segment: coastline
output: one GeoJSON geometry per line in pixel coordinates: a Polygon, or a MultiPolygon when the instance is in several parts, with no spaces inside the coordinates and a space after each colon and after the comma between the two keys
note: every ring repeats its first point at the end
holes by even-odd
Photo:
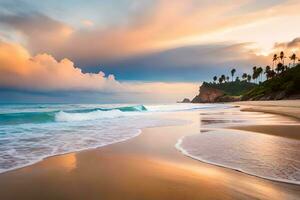
{"type": "MultiPolygon", "coordinates": [[[[300,182],[298,181],[288,181],[283,179],[273,178],[268,177],[254,174],[252,173],[250,173],[242,169],[214,162],[203,159],[193,155],[189,153],[184,149],[180,147],[181,143],[184,138],[184,137],[179,139],[175,146],[181,153],[192,159],[196,160],[200,162],[209,164],[223,168],[233,170],[247,175],[263,179],[270,181],[281,183],[290,184],[297,186],[300,186],[300,182]]],[[[234,129],[239,130],[244,130],[237,127],[234,129]]],[[[248,128],[252,131],[249,132],[253,132],[251,128],[252,127],[248,128]]],[[[267,134],[272,135],[274,134],[271,134],[267,133],[267,134]]],[[[252,133],[247,133],[250,134],[252,133]]],[[[231,127],[230,129],[232,129],[231,127]]]]}
{"type": "Polygon", "coordinates": [[[246,131],[255,132],[265,134],[293,139],[300,140],[300,125],[249,125],[247,126],[239,126],[229,127],[229,129],[241,130],[246,131]]]}
{"type": "Polygon", "coordinates": [[[211,199],[297,199],[300,195],[300,185],[280,183],[259,178],[233,170],[197,161],[185,156],[174,147],[178,140],[186,135],[199,133],[199,125],[195,114],[186,114],[182,116],[194,122],[188,125],[148,128],[142,130],[142,134],[129,140],[95,149],[88,150],[50,157],[33,165],[16,170],[0,174],[0,198],[7,199],[83,199],[88,197],[92,199],[98,198],[111,199],[190,199],[198,198],[211,199]]]}
{"type": "Polygon", "coordinates": [[[258,112],[263,112],[267,113],[280,115],[294,118],[298,120],[300,120],[300,100],[279,100],[275,101],[246,101],[234,102],[230,104],[236,105],[241,107],[241,111],[258,112]]]}

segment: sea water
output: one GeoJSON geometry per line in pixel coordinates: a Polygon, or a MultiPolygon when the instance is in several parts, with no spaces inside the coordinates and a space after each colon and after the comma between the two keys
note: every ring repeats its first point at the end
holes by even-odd
{"type": "Polygon", "coordinates": [[[47,157],[60,154],[108,145],[130,139],[140,134],[142,128],[159,126],[174,125],[179,125],[188,122],[185,120],[174,120],[162,119],[158,117],[161,113],[165,113],[177,111],[192,110],[202,107],[198,105],[152,105],[120,105],[78,104],[0,104],[0,173],[35,163],[47,157]]]}
{"type": "Polygon", "coordinates": [[[199,111],[200,133],[188,135],[180,139],[175,146],[184,154],[194,159],[207,163],[232,169],[255,176],[271,180],[296,184],[300,184],[300,141],[293,139],[270,135],[260,133],[230,129],[230,127],[248,125],[294,125],[299,123],[293,120],[274,115],[254,112],[241,112],[239,108],[231,108],[229,109],[219,109],[199,111]]]}
{"type": "Polygon", "coordinates": [[[236,126],[267,124],[286,125],[298,123],[292,120],[278,117],[274,115],[254,112],[243,112],[237,107],[226,104],[179,104],[157,105],[110,105],[88,104],[0,104],[0,173],[32,164],[50,156],[99,147],[127,140],[139,135],[142,128],[151,127],[177,125],[181,125],[189,123],[186,119],[167,118],[181,112],[190,112],[198,117],[199,129],[178,141],[176,147],[184,154],[199,161],[233,169],[267,179],[300,184],[300,141],[292,139],[252,132],[233,130],[227,127],[236,126]]]}

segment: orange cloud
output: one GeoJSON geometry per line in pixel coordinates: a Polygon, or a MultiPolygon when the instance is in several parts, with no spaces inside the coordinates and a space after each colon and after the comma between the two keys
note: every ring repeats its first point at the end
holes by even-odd
{"type": "Polygon", "coordinates": [[[105,76],[104,72],[94,73],[83,73],[80,68],[76,67],[73,62],[68,59],[63,59],[58,62],[55,58],[48,54],[41,54],[31,57],[27,50],[19,45],[0,42],[0,71],[1,77],[0,82],[0,86],[5,87],[9,87],[25,89],[44,90],[108,90],[113,87],[117,88],[119,84],[115,79],[113,75],[105,76]]]}
{"type": "Polygon", "coordinates": [[[275,43],[274,48],[276,50],[288,50],[294,52],[296,52],[300,50],[300,37],[296,38],[291,41],[287,42],[275,43]]]}
{"type": "Polygon", "coordinates": [[[35,91],[65,91],[69,90],[76,91],[85,91],[106,92],[116,96],[125,97],[128,101],[133,100],[165,102],[175,102],[175,101],[185,97],[191,97],[198,92],[198,84],[194,83],[174,83],[152,82],[147,83],[143,82],[125,82],[121,83],[117,81],[113,75],[105,76],[104,72],[94,73],[83,73],[80,68],[76,67],[72,61],[65,58],[60,61],[58,61],[52,56],[48,54],[39,54],[35,56],[31,56],[25,48],[17,44],[13,44],[0,41],[0,88],[5,88],[35,91]]]}
{"type": "MultiPolygon", "coordinates": [[[[92,29],[75,29],[64,23],[39,14],[34,14],[30,16],[7,16],[1,21],[11,26],[25,34],[28,40],[28,45],[34,53],[47,52],[59,58],[66,57],[89,64],[95,64],[98,60],[116,59],[137,54],[140,54],[181,45],[185,45],[191,37],[197,37],[198,41],[215,33],[231,30],[237,27],[242,26],[271,18],[283,16],[290,16],[299,14],[297,8],[298,2],[292,0],[278,4],[270,5],[264,9],[247,10],[248,4],[260,4],[259,2],[251,0],[214,1],[174,0],[171,2],[167,0],[159,0],[152,8],[140,8],[145,10],[135,15],[127,16],[126,23],[116,24],[105,27],[95,27],[92,29]]],[[[225,40],[220,36],[212,39],[217,40],[225,40]]],[[[86,21],[85,24],[91,25],[90,21],[86,21]]]]}
{"type": "Polygon", "coordinates": [[[84,20],[81,21],[84,26],[89,27],[93,27],[94,26],[94,22],[90,20],[86,20],[88,19],[84,20]]]}

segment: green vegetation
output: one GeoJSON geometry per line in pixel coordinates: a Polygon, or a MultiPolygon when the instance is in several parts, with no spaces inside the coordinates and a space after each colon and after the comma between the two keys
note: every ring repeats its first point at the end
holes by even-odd
{"type": "Polygon", "coordinates": [[[229,76],[221,75],[220,77],[214,76],[212,83],[205,83],[202,85],[209,87],[221,90],[228,96],[242,96],[242,100],[276,99],[280,99],[288,97],[294,95],[300,95],[300,63],[296,64],[296,61],[300,61],[295,53],[288,57],[292,63],[289,63],[289,65],[285,65],[285,61],[286,57],[284,52],[282,51],[278,55],[274,53],[272,60],[272,68],[268,65],[264,68],[256,66],[252,67],[252,74],[243,73],[241,77],[236,76],[234,82],[234,76],[237,70],[233,68],[230,72],[231,78],[231,82],[229,76]]]}
{"type": "Polygon", "coordinates": [[[207,87],[217,89],[223,91],[226,95],[233,96],[239,96],[252,89],[257,85],[254,83],[249,82],[245,81],[241,81],[237,80],[238,81],[230,82],[225,82],[220,84],[216,83],[210,83],[204,82],[203,85],[207,87]]]}
{"type": "Polygon", "coordinates": [[[281,99],[287,96],[299,94],[300,92],[300,64],[298,64],[298,65],[292,68],[288,68],[283,71],[279,74],[255,87],[247,92],[243,95],[242,100],[256,100],[260,99],[264,96],[264,99],[281,99]]]}

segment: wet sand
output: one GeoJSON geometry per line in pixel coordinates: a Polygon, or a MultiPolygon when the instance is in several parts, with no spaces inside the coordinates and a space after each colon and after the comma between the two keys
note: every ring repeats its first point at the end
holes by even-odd
{"type": "Polygon", "coordinates": [[[5,173],[0,175],[0,199],[10,200],[27,199],[33,200],[38,199],[68,199],[72,200],[81,199],[117,199],[139,200],[150,199],[170,199],[174,200],[185,199],[288,199],[300,199],[300,186],[275,182],[259,178],[232,170],[203,163],[184,156],[173,147],[179,138],[188,134],[195,134],[200,132],[199,117],[197,113],[189,114],[179,114],[175,117],[193,120],[192,124],[181,126],[149,128],[143,130],[140,136],[124,142],[96,149],[52,157],[31,166],[5,173]]]}
{"type": "Polygon", "coordinates": [[[300,100],[282,100],[278,101],[250,101],[236,102],[232,104],[236,105],[241,106],[241,110],[245,111],[262,112],[274,114],[277,114],[294,118],[300,120],[300,100]]]}
{"type": "MultiPolygon", "coordinates": [[[[233,104],[236,105],[241,106],[241,110],[244,111],[262,112],[281,115],[293,118],[300,121],[300,100],[281,100],[279,101],[253,101],[237,102],[233,104]]],[[[244,126],[232,127],[230,128],[241,130],[257,132],[267,134],[300,140],[300,125],[254,125],[252,126],[244,126]]]]}
{"type": "Polygon", "coordinates": [[[242,130],[256,132],[261,133],[278,136],[283,137],[300,140],[300,125],[250,125],[252,126],[247,126],[229,127],[233,129],[242,130]]]}

